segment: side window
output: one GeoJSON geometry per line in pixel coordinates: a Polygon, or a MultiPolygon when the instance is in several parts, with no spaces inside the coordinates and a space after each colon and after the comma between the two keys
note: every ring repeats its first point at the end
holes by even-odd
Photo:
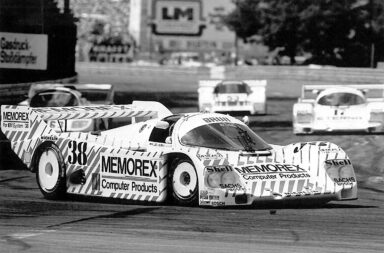
{"type": "Polygon", "coordinates": [[[154,142],[166,143],[165,142],[166,139],[169,135],[169,128],[165,129],[155,128],[157,127],[153,128],[152,132],[149,138],[149,141],[154,142]]]}
{"type": "Polygon", "coordinates": [[[165,143],[167,137],[168,137],[172,134],[175,123],[180,119],[181,115],[174,115],[164,118],[163,121],[169,122],[169,126],[168,127],[164,129],[162,128],[158,128],[154,127],[150,135],[149,140],[149,141],[154,142],[165,143]]]}

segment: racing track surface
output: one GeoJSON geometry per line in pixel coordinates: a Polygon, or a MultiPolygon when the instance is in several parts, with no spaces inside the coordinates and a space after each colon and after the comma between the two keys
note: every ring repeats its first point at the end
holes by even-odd
{"type": "Polygon", "coordinates": [[[23,171],[1,171],[0,194],[0,252],[381,252],[384,246],[383,237],[384,220],[383,215],[384,199],[383,194],[369,190],[360,190],[360,200],[351,202],[332,203],[322,208],[291,208],[279,209],[273,216],[268,208],[244,209],[218,209],[165,206],[151,206],[72,201],[55,202],[44,200],[37,188],[33,174],[23,171]]]}
{"type": "MultiPolygon", "coordinates": [[[[292,100],[276,100],[268,102],[269,115],[256,117],[252,117],[250,126],[269,143],[286,145],[293,142],[319,140],[332,141],[346,150],[355,166],[359,188],[359,201],[331,202],[323,207],[283,206],[278,209],[266,206],[250,208],[227,208],[223,209],[179,207],[167,205],[141,205],[129,203],[106,203],[96,199],[91,200],[70,198],[64,201],[49,201],[44,199],[38,189],[34,174],[21,169],[13,164],[5,164],[5,170],[0,170],[0,252],[196,252],[382,252],[384,245],[384,155],[384,135],[353,135],[293,136],[291,126],[291,116],[292,100]]],[[[174,112],[192,111],[196,108],[176,108],[174,112]]]]}

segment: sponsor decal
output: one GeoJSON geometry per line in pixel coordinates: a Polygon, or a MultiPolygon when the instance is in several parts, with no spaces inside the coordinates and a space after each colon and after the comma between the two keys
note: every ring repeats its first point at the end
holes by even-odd
{"type": "Polygon", "coordinates": [[[200,205],[210,205],[211,203],[211,201],[207,200],[200,200],[200,205]]]}
{"type": "Polygon", "coordinates": [[[157,186],[152,184],[140,183],[132,182],[131,186],[130,188],[130,183],[126,183],[125,181],[116,182],[112,182],[106,179],[102,179],[101,184],[101,188],[104,189],[108,189],[116,191],[114,192],[119,192],[124,191],[122,192],[127,192],[131,191],[131,192],[152,193],[157,193],[158,191],[157,186]]]}
{"type": "Polygon", "coordinates": [[[219,200],[219,196],[217,195],[209,195],[208,199],[209,197],[209,200],[219,200]]]}
{"type": "Polygon", "coordinates": [[[158,171],[160,167],[160,160],[153,160],[145,159],[140,156],[132,156],[112,155],[104,153],[100,155],[100,165],[101,171],[100,188],[101,190],[113,193],[130,193],[135,194],[144,193],[153,196],[157,195],[159,191],[158,178],[158,171]]]}
{"type": "Polygon", "coordinates": [[[327,153],[336,153],[342,150],[339,148],[323,148],[325,149],[320,149],[320,152],[327,153]]]}
{"type": "Polygon", "coordinates": [[[225,202],[221,201],[211,201],[211,205],[214,206],[225,206],[225,202]]]}
{"type": "Polygon", "coordinates": [[[85,165],[86,164],[88,159],[87,156],[86,152],[87,150],[87,143],[85,142],[69,141],[68,144],[68,148],[70,151],[70,153],[68,155],[68,162],[71,164],[85,165]]]}
{"type": "Polygon", "coordinates": [[[199,196],[200,194],[200,199],[208,199],[208,191],[204,190],[200,191],[200,192],[199,196]]]}
{"type": "Polygon", "coordinates": [[[231,120],[229,118],[225,117],[210,117],[206,118],[203,118],[203,120],[207,123],[214,123],[227,122],[231,122],[231,120]]]}
{"type": "Polygon", "coordinates": [[[354,183],[356,183],[356,181],[355,177],[351,177],[347,178],[333,178],[333,180],[336,184],[341,185],[350,185],[354,183]]]}
{"type": "Polygon", "coordinates": [[[307,191],[291,192],[287,192],[283,193],[284,195],[288,197],[291,196],[299,196],[312,195],[319,194],[322,192],[315,190],[305,190],[307,191]]]}
{"type": "Polygon", "coordinates": [[[224,172],[233,171],[232,167],[228,165],[224,165],[220,166],[209,166],[205,167],[206,172],[210,173],[215,172],[224,172]]]}
{"type": "Polygon", "coordinates": [[[56,136],[41,136],[41,138],[40,136],[41,140],[46,141],[57,141],[58,139],[58,137],[56,136]]]}
{"type": "Polygon", "coordinates": [[[168,146],[171,144],[159,143],[153,142],[149,142],[150,147],[151,146],[158,147],[163,147],[168,146]]]}
{"type": "Polygon", "coordinates": [[[30,127],[29,115],[29,111],[28,108],[18,108],[16,109],[8,108],[2,112],[2,122],[1,127],[4,131],[8,130],[15,131],[28,131],[30,127]]]}
{"type": "Polygon", "coordinates": [[[285,179],[290,179],[295,178],[293,179],[302,178],[308,178],[311,176],[307,173],[299,173],[297,174],[279,174],[280,178],[285,179]]]}
{"type": "Polygon", "coordinates": [[[139,129],[139,133],[142,133],[147,126],[147,124],[145,124],[139,129]]]}
{"type": "Polygon", "coordinates": [[[117,174],[135,176],[147,177],[152,178],[157,178],[156,170],[158,161],[154,161],[145,159],[131,158],[116,156],[101,156],[101,166],[102,172],[105,172],[113,174],[117,174]]]}
{"type": "Polygon", "coordinates": [[[270,180],[277,179],[277,175],[243,175],[243,178],[247,180],[270,180]]]}
{"type": "Polygon", "coordinates": [[[340,166],[351,165],[351,161],[348,159],[336,159],[334,160],[326,160],[325,163],[326,165],[331,166],[340,166]]]}
{"type": "Polygon", "coordinates": [[[266,174],[270,173],[291,172],[295,173],[296,172],[306,172],[305,170],[298,165],[284,164],[259,164],[261,165],[256,165],[239,167],[235,167],[235,170],[239,172],[241,174],[266,174]]]}
{"type": "Polygon", "coordinates": [[[237,183],[235,184],[222,184],[218,185],[220,186],[220,188],[224,189],[228,189],[230,191],[236,191],[245,190],[245,189],[241,184],[237,183]]]}
{"type": "Polygon", "coordinates": [[[219,159],[223,158],[223,155],[219,153],[215,153],[213,154],[198,154],[196,155],[199,160],[215,159],[219,159]]]}
{"type": "MultiPolygon", "coordinates": [[[[333,120],[337,121],[348,120],[362,120],[362,117],[358,116],[344,116],[340,115],[342,116],[334,116],[326,117],[325,121],[326,120],[333,120]]],[[[324,120],[321,118],[317,118],[317,120],[324,120]]]]}
{"type": "Polygon", "coordinates": [[[263,179],[276,179],[276,175],[273,178],[273,174],[277,174],[279,177],[284,179],[289,178],[306,178],[310,177],[306,170],[299,165],[283,164],[261,164],[257,165],[238,167],[234,169],[242,175],[244,179],[248,180],[263,179]],[[259,176],[263,174],[270,174],[263,177],[259,176]]]}
{"type": "Polygon", "coordinates": [[[305,145],[310,145],[314,146],[318,145],[320,147],[329,145],[327,143],[323,142],[317,143],[319,142],[302,142],[304,143],[300,143],[300,147],[295,147],[294,152],[295,153],[299,152],[305,145]]]}
{"type": "Polygon", "coordinates": [[[100,174],[98,173],[92,173],[91,182],[92,182],[91,186],[92,184],[92,189],[95,190],[100,190],[100,174]]]}

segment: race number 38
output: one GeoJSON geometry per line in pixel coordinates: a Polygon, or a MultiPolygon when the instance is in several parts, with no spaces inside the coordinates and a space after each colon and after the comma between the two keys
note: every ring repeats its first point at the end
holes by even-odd
{"type": "Polygon", "coordinates": [[[85,142],[81,142],[77,143],[77,141],[72,141],[68,142],[68,147],[70,150],[70,152],[68,156],[68,161],[70,164],[74,164],[85,165],[87,162],[87,156],[85,152],[86,152],[87,148],[87,143],[85,142]]]}

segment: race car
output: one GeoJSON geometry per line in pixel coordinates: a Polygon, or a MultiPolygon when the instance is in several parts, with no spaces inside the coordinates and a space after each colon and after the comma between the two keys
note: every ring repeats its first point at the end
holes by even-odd
{"type": "Polygon", "coordinates": [[[352,85],[344,86],[322,85],[304,85],[302,89],[302,94],[298,101],[293,107],[293,130],[295,134],[309,134],[319,132],[365,132],[369,133],[376,132],[383,132],[384,128],[384,85],[379,84],[377,85],[352,85]]]}
{"type": "Polygon", "coordinates": [[[225,112],[229,113],[234,112],[240,112],[254,114],[267,114],[266,97],[266,87],[267,83],[266,80],[246,80],[242,81],[212,80],[201,80],[199,83],[198,95],[199,105],[199,111],[218,112],[225,112]]]}
{"type": "Polygon", "coordinates": [[[168,201],[182,205],[219,206],[233,206],[256,205],[261,202],[270,201],[276,203],[302,201],[324,203],[333,200],[352,200],[357,198],[357,181],[351,161],[345,152],[337,145],[327,142],[304,142],[281,146],[268,144],[242,122],[232,116],[215,113],[201,113],[173,114],[160,103],[148,101],[135,101],[129,105],[54,107],[37,108],[5,105],[1,107],[1,130],[10,141],[12,149],[36,176],[37,183],[44,197],[48,199],[59,199],[69,194],[135,201],[162,203],[168,201]],[[46,124],[45,120],[66,120],[78,118],[94,119],[99,117],[119,117],[130,118],[131,124],[97,133],[67,132],[55,132],[46,124]]]}
{"type": "MultiPolygon", "coordinates": [[[[113,86],[109,84],[60,84],[39,83],[31,85],[28,94],[28,98],[20,103],[18,104],[34,107],[55,107],[78,106],[96,104],[113,104],[114,93],[113,86]]],[[[47,123],[56,131],[66,132],[69,131],[96,131],[102,129],[108,129],[111,124],[111,120],[107,119],[76,119],[65,121],[51,120],[47,123]]]]}

